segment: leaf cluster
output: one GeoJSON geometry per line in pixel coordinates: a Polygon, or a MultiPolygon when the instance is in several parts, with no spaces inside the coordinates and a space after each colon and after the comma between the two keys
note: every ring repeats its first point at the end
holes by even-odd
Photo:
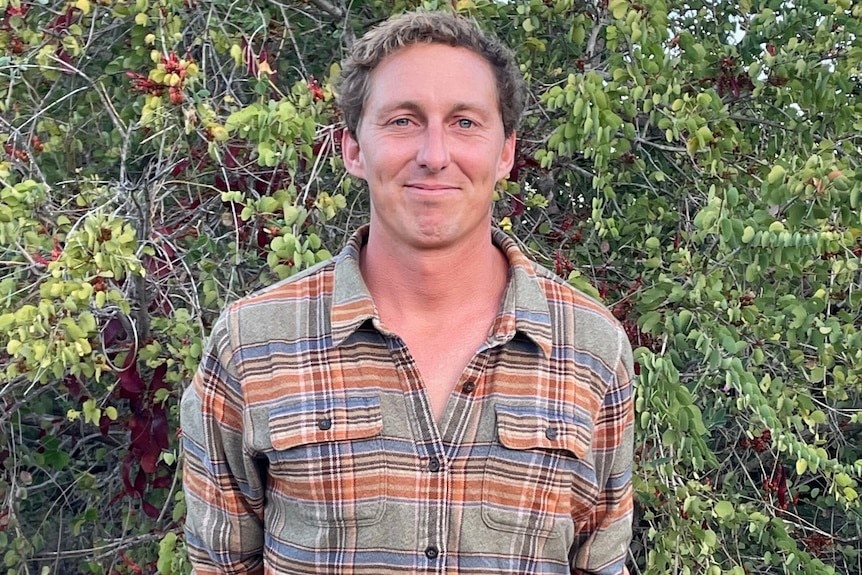
{"type": "Polygon", "coordinates": [[[9,573],[184,573],[177,402],[197,365],[208,330],[225,303],[329,258],[368,216],[367,193],[345,174],[338,154],[342,123],[331,90],[342,54],[363,31],[388,15],[413,8],[456,10],[473,18],[513,47],[531,91],[512,173],[498,189],[494,218],[532,257],[610,307],[636,348],[636,515],[632,573],[860,573],[862,446],[862,168],[862,8],[844,0],[710,2],[534,0],[229,2],[222,0],[0,0],[0,315],[0,550],[9,573]]]}

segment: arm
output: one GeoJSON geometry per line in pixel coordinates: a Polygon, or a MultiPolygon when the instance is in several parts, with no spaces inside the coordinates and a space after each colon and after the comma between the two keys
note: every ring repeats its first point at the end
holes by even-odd
{"type": "Polygon", "coordinates": [[[231,348],[227,322],[224,314],[215,325],[199,368],[191,384],[184,393],[181,405],[182,444],[184,453],[183,481],[187,507],[185,534],[189,557],[196,574],[203,575],[227,573],[234,574],[262,573],[264,482],[253,459],[244,448],[241,388],[231,358],[231,348]]]}
{"type": "Polygon", "coordinates": [[[634,416],[632,386],[633,372],[632,350],[624,334],[620,329],[620,354],[611,384],[606,393],[603,404],[596,418],[593,441],[597,478],[602,489],[599,494],[594,513],[585,528],[570,560],[573,575],[628,575],[625,562],[632,535],[633,499],[632,480],[634,416]]]}

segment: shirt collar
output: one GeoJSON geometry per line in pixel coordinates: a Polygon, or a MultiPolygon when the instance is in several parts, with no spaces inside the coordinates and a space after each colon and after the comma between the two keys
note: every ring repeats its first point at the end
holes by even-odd
{"type": "MultiPolygon", "coordinates": [[[[503,304],[493,326],[492,345],[499,345],[509,341],[519,332],[525,335],[538,346],[546,357],[550,357],[552,344],[552,329],[547,298],[541,287],[535,271],[535,264],[521,252],[514,240],[501,230],[495,229],[492,233],[492,241],[504,254],[509,262],[509,279],[503,304]]],[[[335,259],[331,320],[333,345],[338,346],[365,322],[378,317],[376,308],[361,274],[359,260],[361,248],[367,241],[369,227],[365,225],[357,230],[351,237],[344,248],[335,259]]]]}
{"type": "Polygon", "coordinates": [[[334,346],[339,345],[366,321],[378,317],[377,311],[360,271],[359,259],[362,246],[367,242],[369,227],[366,225],[361,227],[352,235],[343,249],[335,258],[331,314],[332,338],[334,346]]]}

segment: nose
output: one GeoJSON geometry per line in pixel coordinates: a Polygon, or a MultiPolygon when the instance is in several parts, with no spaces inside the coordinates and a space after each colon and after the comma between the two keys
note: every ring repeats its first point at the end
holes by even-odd
{"type": "Polygon", "coordinates": [[[450,163],[450,158],[446,132],[443,126],[429,124],[424,131],[422,139],[417,155],[417,162],[424,168],[433,173],[443,170],[450,163]]]}

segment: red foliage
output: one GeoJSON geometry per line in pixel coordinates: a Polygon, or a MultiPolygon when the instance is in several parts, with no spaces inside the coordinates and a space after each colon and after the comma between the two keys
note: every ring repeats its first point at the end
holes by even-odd
{"type": "Polygon", "coordinates": [[[324,94],[320,86],[318,80],[314,76],[310,76],[308,86],[312,94],[313,99],[316,101],[320,101],[324,99],[324,94]]]}
{"type": "Polygon", "coordinates": [[[75,7],[69,6],[65,13],[58,15],[46,28],[46,33],[52,33],[57,35],[61,35],[65,33],[74,21],[75,17],[75,7]]]}
{"type": "Polygon", "coordinates": [[[125,75],[131,79],[131,86],[134,91],[158,96],[162,94],[165,87],[153,81],[143,74],[131,71],[126,71],[125,75]]]}
{"type": "Polygon", "coordinates": [[[140,499],[142,508],[147,515],[154,517],[158,516],[158,510],[144,499],[148,486],[155,488],[155,475],[160,470],[159,461],[161,453],[169,448],[169,427],[166,409],[164,403],[156,401],[156,393],[160,390],[168,390],[169,386],[165,379],[167,372],[167,364],[162,364],[155,369],[148,385],[138,373],[135,355],[129,354],[126,359],[123,370],[118,375],[119,385],[117,394],[119,398],[128,400],[130,413],[125,422],[125,427],[129,431],[130,445],[122,465],[122,477],[124,488],[124,495],[140,499]],[[137,466],[137,473],[132,477],[137,466]]]}

